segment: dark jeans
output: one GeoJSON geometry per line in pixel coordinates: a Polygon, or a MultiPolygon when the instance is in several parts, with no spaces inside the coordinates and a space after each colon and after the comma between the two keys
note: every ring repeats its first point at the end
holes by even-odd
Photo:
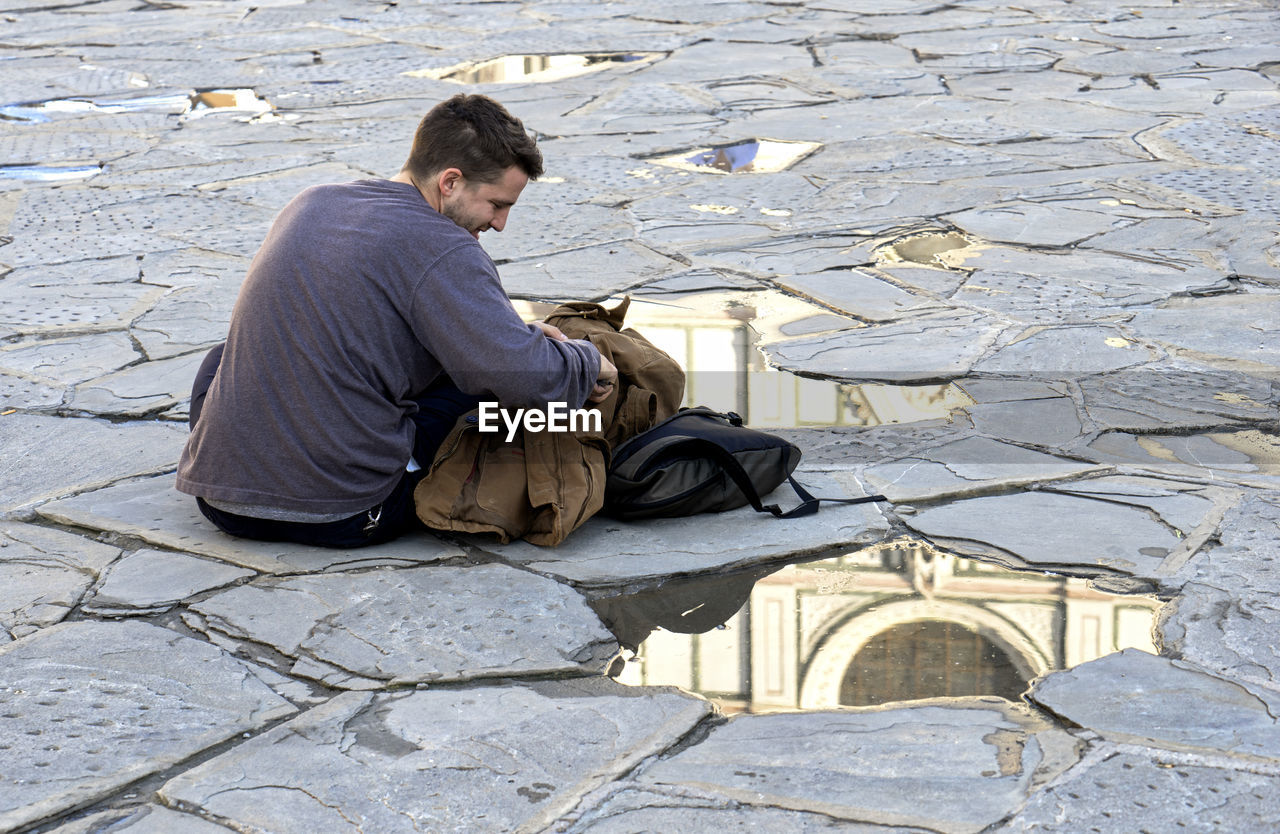
{"type": "MultiPolygon", "coordinates": [[[[197,498],[197,504],[204,515],[222,531],[234,536],[265,541],[287,541],[306,545],[346,549],[387,542],[413,529],[423,528],[414,508],[413,491],[434,457],[435,452],[450,432],[459,416],[476,407],[480,398],[462,392],[443,376],[416,399],[420,410],[413,416],[416,428],[414,458],[425,468],[415,473],[406,472],[389,495],[377,505],[347,518],[323,523],[290,522],[256,518],[222,511],[197,498]]],[[[198,422],[206,394],[216,375],[225,344],[219,344],[209,352],[197,373],[192,392],[189,421],[192,428],[198,422]]]]}

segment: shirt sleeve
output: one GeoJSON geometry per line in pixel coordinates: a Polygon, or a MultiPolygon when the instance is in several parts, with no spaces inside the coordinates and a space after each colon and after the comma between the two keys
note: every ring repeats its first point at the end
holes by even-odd
{"type": "Polygon", "coordinates": [[[410,325],[417,339],[437,360],[455,384],[468,395],[491,396],[505,406],[542,408],[551,402],[563,402],[574,408],[581,407],[589,396],[600,369],[600,355],[593,345],[583,340],[563,342],[548,338],[536,327],[522,321],[501,286],[496,267],[477,243],[467,242],[449,250],[431,265],[416,285],[410,309],[410,325]]]}

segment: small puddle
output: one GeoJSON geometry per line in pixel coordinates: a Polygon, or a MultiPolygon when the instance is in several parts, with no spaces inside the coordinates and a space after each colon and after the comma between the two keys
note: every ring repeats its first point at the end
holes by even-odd
{"type": "Polygon", "coordinates": [[[176,115],[200,116],[212,111],[228,111],[261,114],[274,109],[270,102],[260,97],[251,89],[232,89],[228,88],[121,98],[69,98],[22,104],[0,105],[0,120],[39,123],[48,122],[54,114],[100,113],[109,114],[152,112],[165,112],[176,115]]]}
{"type": "Polygon", "coordinates": [[[0,165],[0,179],[11,179],[47,182],[62,182],[86,179],[100,173],[102,169],[100,165],[56,166],[30,165],[20,165],[0,165]]]}
{"type": "Polygon", "coordinates": [[[828,559],[739,573],[672,580],[653,590],[593,601],[593,606],[631,655],[617,679],[629,685],[674,685],[716,701],[725,713],[783,711],[871,705],[939,697],[995,695],[1017,702],[1033,678],[1131,647],[1155,653],[1151,630],[1160,601],[1151,598],[1108,594],[1089,588],[1085,580],[1007,569],[938,551],[923,542],[902,539],[828,559]]]}
{"type": "Polygon", "coordinates": [[[958,268],[977,246],[972,240],[956,232],[946,232],[938,230],[913,234],[898,239],[878,248],[875,252],[877,263],[884,265],[908,263],[935,268],[948,269],[958,268]]]}
{"type": "Polygon", "coordinates": [[[782,140],[752,139],[726,145],[690,149],[673,154],[646,159],[655,164],[691,171],[731,174],[736,173],[771,173],[783,171],[822,147],[822,143],[782,140]]]}
{"type": "MultiPolygon", "coordinates": [[[[771,291],[716,291],[657,297],[633,296],[625,321],[670,356],[686,371],[685,405],[703,405],[717,410],[738,412],[748,425],[759,428],[869,426],[949,419],[952,412],[975,402],[955,384],[931,385],[848,384],[804,377],[769,366],[756,344],[791,336],[822,332],[857,324],[801,299],[771,291]]],[[[516,307],[527,320],[542,319],[557,305],[517,300],[516,307]]],[[[610,307],[622,300],[617,297],[603,303],[610,307]]]]}
{"type": "Polygon", "coordinates": [[[518,83],[540,83],[559,80],[605,69],[621,64],[641,65],[651,63],[667,54],[659,52],[637,53],[543,54],[508,55],[480,62],[472,62],[443,68],[419,70],[403,73],[407,76],[451,81],[463,84],[518,83]]]}

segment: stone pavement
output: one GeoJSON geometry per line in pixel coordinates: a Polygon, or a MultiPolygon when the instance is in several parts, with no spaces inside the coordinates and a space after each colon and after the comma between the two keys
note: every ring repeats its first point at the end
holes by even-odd
{"type": "Polygon", "coordinates": [[[781,0],[562,2],[6,0],[0,13],[0,757],[0,830],[73,832],[724,831],[1259,831],[1280,829],[1280,452],[1277,375],[1280,358],[1280,16],[1268,0],[1032,0],[1012,6],[965,0],[781,0]],[[673,303],[698,288],[803,299],[813,314],[758,337],[769,363],[805,376],[892,386],[958,383],[968,399],[947,420],[790,430],[806,451],[805,479],[845,494],[885,491],[894,506],[828,508],[815,518],[780,523],[743,514],[627,525],[596,518],[557,549],[422,535],[371,551],[333,552],[234,541],[214,531],[172,487],[191,376],[206,347],[222,338],[243,272],[276,210],[307,184],[395,174],[424,109],[461,89],[494,94],[539,134],[549,175],[528,187],[505,233],[485,238],[513,296],[538,301],[632,293],[673,303]],[[775,564],[906,535],[1005,566],[1092,578],[1101,588],[1158,593],[1157,656],[1131,649],[1036,679],[1022,703],[980,696],[823,711],[724,716],[697,694],[614,682],[620,648],[587,601],[672,576],[775,564]],[[541,55],[609,55],[591,64],[541,55]]]}

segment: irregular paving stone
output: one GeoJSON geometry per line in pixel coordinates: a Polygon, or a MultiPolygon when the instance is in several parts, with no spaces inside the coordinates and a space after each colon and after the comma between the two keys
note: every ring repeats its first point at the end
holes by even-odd
{"type": "Polygon", "coordinates": [[[1033,702],[1111,741],[1160,747],[1177,751],[1238,757],[1258,761],[1280,760],[1280,725],[1275,717],[1280,694],[1214,676],[1190,663],[1152,655],[1137,649],[1127,649],[1036,680],[1027,696],[1033,702]]]}
{"type": "Polygon", "coordinates": [[[37,512],[55,522],[133,536],[156,546],[194,553],[269,574],[345,569],[383,565],[415,565],[464,555],[462,550],[425,532],[407,535],[391,543],[355,550],[329,549],[277,542],[261,542],[235,538],[222,533],[200,513],[194,498],[176,491],[172,475],[125,483],[42,505],[37,512]]]}
{"type": "Polygon", "coordinates": [[[1083,762],[1060,781],[1033,795],[1025,807],[998,830],[1004,832],[1058,832],[1070,834],[1119,830],[1208,832],[1273,830],[1280,825],[1280,777],[1162,758],[1153,758],[1104,748],[1093,762],[1083,762]]]}
{"type": "Polygon", "coordinates": [[[848,834],[927,834],[927,829],[859,823],[835,819],[828,815],[746,803],[726,795],[683,785],[639,785],[624,782],[625,787],[613,790],[599,807],[592,808],[572,823],[563,823],[554,829],[569,834],[630,834],[642,831],[715,831],[730,834],[809,834],[813,832],[844,832],[848,834]]]}
{"type": "Polygon", "coordinates": [[[163,293],[164,289],[136,284],[77,284],[52,287],[34,287],[5,283],[0,285],[0,324],[16,333],[41,335],[90,329],[114,329],[126,327],[129,322],[146,311],[163,293]]]}
{"type": "Polygon", "coordinates": [[[708,702],[671,689],[625,687],[604,679],[582,680],[372,695],[349,692],[169,781],[159,792],[165,802],[181,802],[242,826],[281,834],[342,831],[413,832],[425,829],[478,832],[540,831],[575,805],[583,795],[673,744],[710,711],[708,702]]]}
{"type": "Polygon", "coordinates": [[[28,343],[20,342],[0,350],[0,367],[48,380],[62,387],[80,382],[115,371],[137,360],[140,356],[125,333],[112,332],[28,343]]]}
{"type": "MultiPolygon", "coordinates": [[[[681,518],[659,518],[626,522],[597,515],[555,548],[541,548],[518,540],[502,546],[490,538],[469,537],[476,546],[507,561],[584,586],[619,585],[656,577],[742,567],[842,547],[856,548],[880,540],[887,534],[887,522],[877,505],[831,505],[824,506],[818,516],[781,520],[745,507],[732,511],[681,518]]],[[[803,471],[795,475],[815,496],[854,497],[866,494],[847,473],[832,474],[803,471]]],[[[800,502],[787,484],[762,499],[765,504],[776,503],[788,510],[800,502]]]]}
{"type": "Polygon", "coordinates": [[[230,829],[193,815],[185,814],[152,803],[133,810],[106,811],[51,829],[48,834],[102,834],[124,832],[131,834],[172,834],[177,831],[186,834],[227,834],[230,829]]]}
{"type": "Polygon", "coordinates": [[[0,415],[0,448],[4,448],[4,466],[0,468],[0,511],[10,511],[58,496],[98,487],[130,476],[154,473],[173,466],[177,460],[187,433],[185,427],[160,423],[111,424],[101,420],[49,417],[20,414],[0,415]]]}
{"type": "Polygon", "coordinates": [[[4,745],[0,745],[0,826],[9,831],[81,806],[149,774],[157,773],[209,747],[297,711],[254,676],[252,669],[214,647],[158,627],[136,622],[110,623],[62,623],[0,648],[4,685],[0,689],[4,745]]]}
{"type": "Polygon", "coordinates": [[[684,786],[721,793],[743,803],[819,813],[838,819],[899,826],[914,826],[942,832],[978,832],[1012,812],[1034,790],[1074,764],[1077,757],[1074,740],[1029,709],[997,698],[963,698],[894,707],[784,714],[738,716],[711,731],[705,740],[642,769],[634,780],[644,786],[684,786]]]}
{"type": "MultiPolygon", "coordinates": [[[[977,431],[987,436],[1045,448],[1064,448],[1083,434],[1083,425],[1074,401],[1066,397],[1048,397],[1040,399],[996,402],[980,402],[963,408],[977,431]]],[[[965,389],[972,394],[971,388],[966,382],[965,389]]]]}
{"type": "Polygon", "coordinates": [[[1154,352],[1128,340],[1119,329],[1111,327],[1076,327],[1034,328],[1020,335],[1007,345],[1000,347],[973,367],[974,372],[994,374],[1019,374],[1032,377],[1071,378],[1112,371],[1146,363],[1154,358],[1154,352]]]}
{"type": "Polygon", "coordinates": [[[1251,294],[1194,299],[1177,299],[1158,309],[1138,311],[1128,326],[1139,336],[1209,356],[1240,360],[1249,363],[1261,363],[1271,369],[1280,364],[1280,295],[1251,294]]]}
{"type": "Polygon", "coordinates": [[[141,416],[166,409],[190,398],[192,382],[205,355],[205,350],[148,362],[77,385],[70,402],[72,408],[98,414],[117,416],[141,416]]]}
{"type": "Polygon", "coordinates": [[[0,524],[0,635],[18,637],[62,620],[108,565],[120,555],[120,550],[69,533],[16,522],[0,524]]]}
{"type": "Polygon", "coordinates": [[[815,274],[790,276],[778,280],[778,284],[783,288],[869,321],[882,322],[901,318],[908,314],[938,306],[937,302],[932,299],[910,293],[860,270],[830,271],[815,274]]]}
{"type": "Polygon", "coordinates": [[[1130,462],[1184,477],[1206,477],[1256,485],[1280,485],[1280,438],[1254,429],[1232,432],[1212,432],[1194,435],[1137,435],[1117,432],[1105,433],[1089,444],[1089,450],[1096,460],[1107,462],[1130,462]]]}
{"type": "Polygon", "coordinates": [[[503,284],[509,294],[521,297],[563,301],[600,299],[649,280],[666,277],[685,268],[683,264],[665,257],[646,247],[629,240],[549,255],[535,262],[521,261],[503,265],[500,269],[503,284]]]}
{"type": "Polygon", "coordinates": [[[83,606],[86,612],[106,615],[136,613],[150,613],[164,610],[189,597],[254,575],[251,571],[184,554],[150,549],[142,549],[128,555],[114,565],[83,606]]]}
{"type": "Polygon", "coordinates": [[[911,501],[936,500],[981,492],[1004,491],[1011,487],[1078,477],[1098,471],[1100,467],[1049,455],[985,438],[969,437],[942,445],[901,460],[869,467],[862,474],[871,490],[885,495],[894,503],[911,501]]]}
{"type": "Polygon", "coordinates": [[[367,689],[369,680],[396,684],[529,674],[603,672],[617,651],[617,644],[579,594],[559,583],[500,564],[469,567],[438,567],[267,579],[230,589],[192,606],[205,620],[204,629],[267,644],[298,661],[291,673],[311,677],[328,668],[322,682],[332,686],[367,689]]]}
{"type": "Polygon", "coordinates": [[[770,343],[762,347],[772,360],[784,369],[851,380],[922,382],[963,377],[999,335],[998,327],[974,315],[951,316],[920,316],[907,321],[858,329],[829,336],[807,337],[770,343]]]}
{"type": "Polygon", "coordinates": [[[1013,568],[1028,566],[1078,573],[1099,567],[1140,578],[1155,578],[1165,561],[1193,550],[1209,536],[1217,523],[1213,511],[1230,499],[1214,489],[1151,479],[1102,478],[1081,483],[1049,486],[1043,490],[963,500],[928,509],[903,521],[906,525],[944,547],[989,558],[1013,568]]]}
{"type": "Polygon", "coordinates": [[[1084,211],[1066,204],[1018,202],[1010,204],[956,213],[945,218],[965,231],[982,239],[1027,245],[1050,246],[1067,246],[1112,229],[1124,221],[1101,211],[1084,211]]]}
{"type": "Polygon", "coordinates": [[[1280,681],[1280,651],[1272,637],[1280,623],[1280,556],[1274,544],[1280,539],[1280,510],[1273,495],[1250,496],[1227,512],[1217,532],[1218,546],[1195,554],[1172,581],[1181,584],[1181,594],[1162,609],[1159,627],[1164,646],[1170,651],[1213,672],[1237,679],[1257,680],[1273,687],[1280,681]]]}
{"type": "Polygon", "coordinates": [[[1232,423],[1253,423],[1270,419],[1280,405],[1280,389],[1273,381],[1208,368],[1176,364],[1092,377],[1079,382],[1086,413],[1099,427],[1135,431],[1168,429],[1209,428],[1232,423]]]}

